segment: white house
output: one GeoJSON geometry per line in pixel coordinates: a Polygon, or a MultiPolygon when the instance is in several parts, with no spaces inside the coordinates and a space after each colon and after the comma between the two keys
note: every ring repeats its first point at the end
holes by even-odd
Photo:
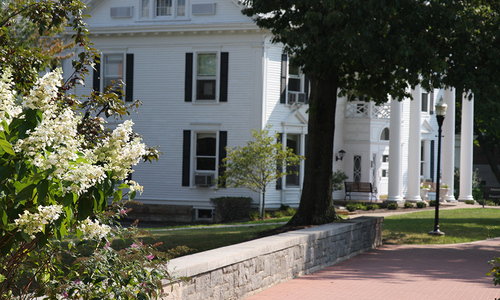
{"type": "MultiPolygon", "coordinates": [[[[284,144],[300,154],[304,154],[307,133],[308,85],[307,77],[288,63],[288,57],[282,53],[282,46],[271,43],[271,33],[257,27],[251,19],[241,14],[241,7],[236,0],[88,0],[89,12],[90,38],[102,55],[93,76],[76,93],[87,94],[91,88],[99,90],[113,80],[122,79],[126,85],[126,100],[139,99],[144,103],[137,115],[132,115],[135,129],[149,146],[159,145],[163,155],[158,163],[142,163],[135,168],[132,178],[144,186],[144,193],[136,198],[148,206],[151,214],[158,212],[175,215],[186,214],[195,219],[210,218],[210,198],[224,196],[250,196],[259,204],[259,195],[244,189],[216,189],[209,183],[220,174],[219,164],[225,156],[225,147],[243,145],[251,139],[251,130],[263,128],[268,125],[280,133],[284,144]]],[[[335,140],[335,156],[341,150],[345,151],[345,157],[334,161],[333,170],[343,170],[352,181],[371,182],[378,190],[378,196],[386,194],[389,201],[421,201],[418,193],[421,178],[428,178],[433,181],[436,177],[437,135],[433,105],[443,95],[449,106],[454,106],[454,94],[438,90],[428,91],[413,90],[415,100],[389,101],[380,107],[364,101],[352,102],[340,99],[337,110],[335,140]]],[[[298,175],[288,176],[271,188],[266,197],[266,208],[276,208],[283,204],[295,207],[299,204],[303,174],[303,165],[298,175]]],[[[453,143],[448,140],[454,127],[453,117],[446,117],[443,145],[451,147],[443,150],[443,181],[450,185],[454,184],[447,168],[453,169],[453,143]]],[[[472,152],[464,151],[462,146],[463,165],[471,165],[463,180],[465,187],[472,171],[472,152]]],[[[471,191],[461,187],[461,199],[471,198],[471,191]]],[[[472,134],[472,120],[466,122],[466,134],[472,134]]],[[[462,143],[472,148],[472,140],[462,136],[462,143]]],[[[343,199],[344,191],[334,192],[334,199],[343,199]]],[[[368,194],[357,197],[368,199],[368,194]]]]}

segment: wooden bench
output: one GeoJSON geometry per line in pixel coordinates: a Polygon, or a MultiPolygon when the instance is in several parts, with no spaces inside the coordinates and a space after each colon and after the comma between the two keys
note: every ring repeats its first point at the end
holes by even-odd
{"type": "Polygon", "coordinates": [[[377,199],[377,189],[372,186],[372,183],[368,182],[344,182],[345,191],[345,195],[344,199],[345,201],[348,196],[350,201],[351,199],[351,193],[354,192],[365,193],[369,193],[370,195],[370,201],[371,201],[373,197],[376,201],[377,199]]]}

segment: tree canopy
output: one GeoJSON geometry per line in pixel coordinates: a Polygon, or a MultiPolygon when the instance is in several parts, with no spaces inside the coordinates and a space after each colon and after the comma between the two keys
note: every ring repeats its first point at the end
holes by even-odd
{"type": "Polygon", "coordinates": [[[274,36],[274,41],[284,44],[284,49],[311,79],[311,87],[307,149],[306,154],[304,186],[299,209],[291,224],[320,224],[335,219],[336,215],[332,206],[331,186],[334,127],[337,96],[347,96],[351,98],[362,95],[367,99],[379,103],[387,101],[389,95],[396,99],[411,97],[408,88],[420,85],[425,89],[453,86],[462,91],[475,90],[487,85],[479,79],[489,76],[494,69],[480,70],[476,67],[495,59],[495,64],[499,62],[498,48],[492,49],[498,41],[498,17],[490,2],[484,1],[424,0],[379,1],[343,0],[313,1],[307,0],[245,0],[244,15],[252,16],[259,27],[270,29],[274,36]]]}

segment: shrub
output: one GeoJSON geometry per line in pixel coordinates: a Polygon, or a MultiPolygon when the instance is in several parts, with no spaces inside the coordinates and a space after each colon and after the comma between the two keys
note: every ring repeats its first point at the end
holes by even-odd
{"type": "Polygon", "coordinates": [[[436,206],[436,200],[430,200],[429,202],[429,206],[436,206]]]}
{"type": "Polygon", "coordinates": [[[425,202],[424,201],[420,201],[416,203],[416,207],[419,208],[425,208],[427,206],[425,202]]]}
{"type": "Polygon", "coordinates": [[[491,200],[486,200],[485,203],[485,205],[490,206],[498,206],[498,205],[495,201],[491,200]]]}
{"type": "Polygon", "coordinates": [[[380,208],[379,205],[375,204],[368,204],[366,207],[367,210],[375,210],[380,208]]]}
{"type": "Polygon", "coordinates": [[[473,204],[471,205],[475,204],[475,201],[474,200],[465,200],[465,202],[463,203],[468,204],[473,204]]]}
{"type": "Polygon", "coordinates": [[[214,207],[214,218],[216,222],[225,222],[244,219],[249,215],[251,208],[252,198],[248,197],[220,197],[216,198],[211,198],[210,201],[214,207]]]}
{"type": "Polygon", "coordinates": [[[356,203],[356,209],[366,211],[367,209],[367,207],[362,203],[356,203]]]}
{"type": "Polygon", "coordinates": [[[283,218],[285,216],[285,212],[281,211],[275,211],[274,213],[274,217],[277,218],[283,218]]]}
{"type": "Polygon", "coordinates": [[[410,202],[405,202],[404,204],[404,208],[414,208],[414,204],[410,202]]]}
{"type": "Polygon", "coordinates": [[[267,212],[265,214],[265,219],[270,219],[271,217],[271,213],[267,212]]]}
{"type": "Polygon", "coordinates": [[[287,207],[286,214],[287,216],[291,216],[295,215],[296,211],[295,209],[289,207],[288,209],[287,207]]]}
{"type": "Polygon", "coordinates": [[[258,211],[252,211],[250,212],[249,212],[248,216],[251,222],[252,221],[257,221],[260,217],[260,215],[258,211]]]}
{"type": "Polygon", "coordinates": [[[357,208],[356,204],[354,203],[349,203],[346,205],[346,209],[350,212],[352,212],[356,210],[357,208]]]}
{"type": "Polygon", "coordinates": [[[283,204],[281,204],[279,210],[282,211],[287,211],[290,207],[290,206],[283,204]]]}
{"type": "Polygon", "coordinates": [[[398,208],[398,204],[396,203],[389,203],[387,206],[388,209],[391,210],[397,210],[398,208]]]}

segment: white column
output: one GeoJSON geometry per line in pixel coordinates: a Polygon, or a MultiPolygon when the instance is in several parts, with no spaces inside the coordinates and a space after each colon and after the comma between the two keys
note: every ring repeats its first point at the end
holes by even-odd
{"type": "Polygon", "coordinates": [[[421,201],[420,192],[420,173],[421,151],[421,86],[416,86],[412,93],[413,99],[410,105],[410,117],[409,140],[408,163],[408,184],[406,200],[414,202],[421,201]]]}
{"type": "Polygon", "coordinates": [[[460,180],[459,201],[474,200],[472,194],[472,185],[473,163],[473,120],[474,100],[473,98],[469,101],[465,93],[462,100],[462,117],[461,130],[460,173],[460,180]]]}
{"type": "Polygon", "coordinates": [[[402,128],[402,103],[396,99],[392,99],[391,102],[390,112],[389,159],[389,172],[388,191],[387,202],[401,202],[404,200],[402,194],[402,153],[401,149],[402,135],[401,126],[402,128]]]}
{"type": "Polygon", "coordinates": [[[431,153],[430,140],[427,139],[422,141],[423,143],[423,147],[424,151],[423,156],[425,163],[424,161],[423,168],[423,174],[424,178],[431,178],[431,173],[432,171],[430,167],[430,159],[431,153]]]}
{"type": "Polygon", "coordinates": [[[443,96],[444,100],[447,105],[447,112],[443,124],[442,150],[441,157],[441,169],[442,177],[441,184],[446,183],[449,187],[448,193],[445,195],[439,195],[448,202],[457,202],[454,196],[454,171],[455,167],[454,165],[455,143],[455,109],[456,105],[455,88],[454,88],[444,90],[443,96]]]}

